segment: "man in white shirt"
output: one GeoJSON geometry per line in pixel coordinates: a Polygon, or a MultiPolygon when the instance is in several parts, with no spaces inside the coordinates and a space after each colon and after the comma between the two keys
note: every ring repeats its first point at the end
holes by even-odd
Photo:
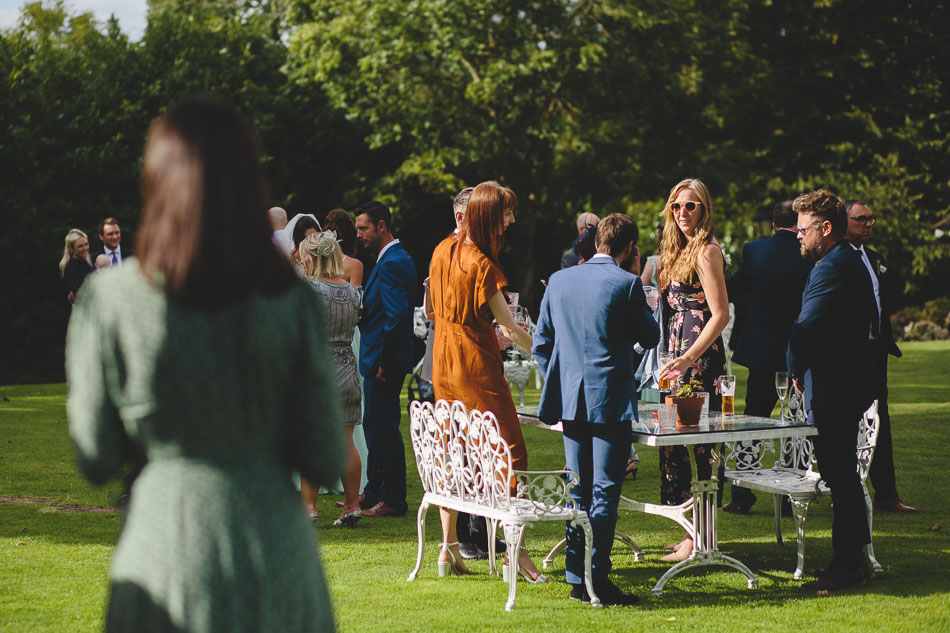
{"type": "Polygon", "coordinates": [[[367,481],[361,501],[364,517],[403,516],[407,510],[405,453],[399,427],[401,415],[399,396],[406,375],[413,367],[413,307],[415,303],[416,272],[413,260],[392,233],[392,215],[388,207],[377,201],[370,201],[355,210],[357,237],[366,248],[380,253],[364,287],[362,315],[359,324],[361,333],[359,370],[363,378],[365,406],[363,424],[368,451],[367,462],[367,481]]]}
{"type": "Polygon", "coordinates": [[[877,396],[879,403],[880,428],[874,457],[869,474],[875,493],[875,506],[878,510],[901,513],[916,513],[917,509],[903,503],[897,493],[890,420],[887,403],[887,355],[899,357],[903,354],[894,341],[890,321],[891,314],[887,304],[887,269],[880,254],[866,246],[870,238],[875,218],[867,204],[859,200],[847,200],[846,205],[848,220],[846,238],[855,250],[859,251],[872,283],[880,321],[880,335],[870,343],[876,378],[877,396]]]}
{"type": "Polygon", "coordinates": [[[112,217],[108,217],[101,221],[98,226],[98,236],[103,245],[103,249],[93,256],[94,261],[99,254],[104,254],[108,257],[110,266],[118,266],[122,264],[124,260],[130,258],[133,254],[131,248],[123,248],[121,245],[121,232],[118,220],[112,217]]]}

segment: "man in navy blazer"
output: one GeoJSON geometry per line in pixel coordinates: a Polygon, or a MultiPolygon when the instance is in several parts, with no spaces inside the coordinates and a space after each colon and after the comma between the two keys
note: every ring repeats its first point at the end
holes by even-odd
{"type": "Polygon", "coordinates": [[[879,421],[879,429],[877,442],[869,473],[871,482],[875,492],[875,507],[879,510],[903,513],[916,513],[917,509],[902,502],[897,490],[893,451],[892,435],[888,405],[887,370],[888,354],[900,358],[903,354],[894,340],[890,321],[889,294],[887,269],[881,255],[866,245],[871,236],[874,216],[867,204],[860,200],[847,200],[846,207],[848,218],[847,240],[860,253],[876,296],[881,326],[880,336],[871,342],[872,356],[875,366],[879,421]]]}
{"type": "Polygon", "coordinates": [[[102,249],[92,254],[91,258],[94,262],[99,255],[105,254],[110,259],[110,266],[119,266],[123,264],[125,260],[133,256],[131,248],[121,246],[121,230],[118,221],[114,217],[109,217],[102,220],[97,227],[98,235],[99,239],[103,246],[102,249]]]}
{"type": "Polygon", "coordinates": [[[788,367],[795,388],[804,393],[809,419],[818,429],[814,447],[821,476],[831,489],[834,506],[832,531],[833,559],[816,580],[804,583],[805,589],[834,590],[864,585],[871,577],[862,548],[871,541],[863,491],[857,470],[856,442],[860,419],[875,397],[870,342],[880,331],[872,286],[860,256],[844,239],[848,223],[844,200],[827,191],[819,190],[795,198],[794,208],[798,214],[797,229],[803,256],[817,260],[803,292],[801,311],[791,330],[787,355],[788,367]]]}
{"type": "MultiPolygon", "coordinates": [[[[774,205],[772,225],[775,233],[768,238],[747,242],[743,248],[742,260],[737,271],[728,284],[729,297],[747,297],[749,307],[735,346],[732,361],[749,368],[744,414],[769,418],[778,398],[775,386],[775,373],[787,370],[785,357],[791,326],[800,312],[802,292],[814,262],[802,258],[796,234],[797,213],[793,210],[791,199],[774,205]]],[[[732,485],[732,501],[723,507],[726,512],[746,513],[755,501],[755,496],[747,489],[732,485]]]]}
{"type": "Polygon", "coordinates": [[[355,224],[358,238],[365,247],[379,252],[378,259],[364,287],[362,316],[359,325],[361,331],[359,369],[363,378],[365,406],[363,424],[367,447],[367,481],[361,501],[364,516],[402,516],[407,511],[405,447],[399,429],[401,414],[399,396],[406,374],[412,369],[412,315],[415,302],[416,271],[412,259],[392,233],[392,217],[390,209],[376,200],[357,207],[355,224]]]}
{"type": "MultiPolygon", "coordinates": [[[[633,345],[639,343],[645,350],[657,346],[660,330],[647,304],[640,278],[621,269],[618,263],[632,254],[639,236],[635,222],[627,216],[615,213],[600,221],[596,238],[597,254],[584,264],[559,271],[551,276],[543,299],[532,350],[545,379],[538,416],[551,423],[562,420],[567,467],[578,474],[580,482],[572,491],[572,496],[589,515],[593,533],[592,583],[603,604],[634,604],[637,597],[623,593],[608,578],[620,494],[631,443],[631,421],[638,419],[633,345]]],[[[590,599],[583,584],[585,543],[582,528],[567,526],[566,579],[572,586],[571,599],[590,599]]]]}

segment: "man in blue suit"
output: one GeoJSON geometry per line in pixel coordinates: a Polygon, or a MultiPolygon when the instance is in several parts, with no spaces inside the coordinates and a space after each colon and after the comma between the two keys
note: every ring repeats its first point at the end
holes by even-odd
{"type": "MultiPolygon", "coordinates": [[[[778,203],[773,210],[773,236],[744,244],[740,266],[728,285],[729,297],[746,298],[749,306],[731,360],[749,369],[744,414],[769,418],[778,398],[775,386],[775,373],[787,370],[785,357],[791,327],[801,309],[801,296],[814,262],[802,258],[796,234],[797,213],[793,210],[791,199],[778,203]]],[[[755,502],[755,497],[749,490],[732,485],[732,501],[723,507],[724,511],[745,514],[755,502]]]]}
{"type": "MultiPolygon", "coordinates": [[[[638,598],[624,593],[608,579],[620,492],[631,445],[631,421],[638,419],[633,345],[639,343],[645,350],[657,346],[660,330],[648,307],[640,278],[621,269],[619,263],[632,254],[639,236],[635,222],[627,216],[614,213],[599,223],[596,239],[597,254],[583,264],[553,273],[548,284],[534,336],[533,353],[546,379],[537,415],[550,423],[562,420],[567,467],[578,474],[580,483],[571,491],[580,508],[588,513],[593,531],[592,584],[603,604],[634,604],[638,598]]],[[[567,526],[566,577],[572,588],[570,598],[590,601],[583,583],[585,543],[582,528],[567,526]]]]}
{"type": "Polygon", "coordinates": [[[816,580],[804,583],[806,589],[835,590],[864,585],[871,577],[862,548],[871,541],[863,491],[857,470],[856,442],[860,419],[875,397],[870,341],[879,335],[880,326],[871,283],[860,255],[844,240],[848,222],[844,200],[827,191],[819,190],[797,197],[793,206],[798,215],[797,230],[803,256],[818,261],[809,276],[802,298],[801,311],[791,330],[787,355],[788,368],[795,388],[804,393],[809,419],[818,429],[814,447],[821,476],[831,489],[834,506],[832,531],[833,559],[816,580]]]}
{"type": "Polygon", "coordinates": [[[406,374],[412,369],[412,315],[415,302],[416,271],[412,259],[392,233],[392,216],[390,210],[380,202],[372,201],[357,208],[355,224],[358,238],[365,247],[379,252],[377,261],[364,288],[362,317],[359,324],[361,334],[359,370],[364,379],[365,406],[363,424],[367,447],[367,481],[361,501],[364,516],[401,516],[407,512],[405,447],[399,429],[401,414],[399,396],[406,374]]]}

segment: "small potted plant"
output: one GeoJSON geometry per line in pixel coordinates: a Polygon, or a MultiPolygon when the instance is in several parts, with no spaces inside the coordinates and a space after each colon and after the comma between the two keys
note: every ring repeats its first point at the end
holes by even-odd
{"type": "Polygon", "coordinates": [[[676,388],[672,395],[666,397],[667,404],[677,405],[677,426],[698,426],[704,400],[700,393],[704,388],[698,379],[691,379],[676,388]]]}

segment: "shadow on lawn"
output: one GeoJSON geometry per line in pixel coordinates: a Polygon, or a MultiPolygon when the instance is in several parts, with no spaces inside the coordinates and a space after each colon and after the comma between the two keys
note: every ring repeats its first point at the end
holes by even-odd
{"type": "Polygon", "coordinates": [[[20,540],[35,538],[57,544],[74,545],[78,544],[113,545],[117,539],[122,520],[119,514],[67,512],[56,511],[55,506],[47,506],[35,504],[11,504],[0,505],[0,538],[8,538],[20,540]]]}
{"type": "MultiPolygon", "coordinates": [[[[738,559],[749,566],[760,582],[756,589],[747,589],[745,577],[734,569],[721,566],[700,567],[680,574],[669,581],[660,597],[649,597],[652,603],[673,605],[677,608],[715,604],[784,603],[790,599],[823,597],[814,592],[801,589],[801,583],[815,578],[815,570],[827,564],[833,554],[829,534],[809,539],[806,534],[805,557],[805,578],[796,581],[791,576],[796,564],[797,547],[793,536],[783,547],[774,542],[749,542],[720,544],[722,553],[738,559]]],[[[881,536],[876,534],[874,543],[876,556],[885,570],[874,574],[871,581],[866,587],[830,593],[830,597],[866,594],[896,597],[943,595],[950,591],[950,581],[940,560],[932,554],[941,550],[940,538],[925,535],[881,536]]],[[[634,562],[631,556],[616,562],[618,550],[626,555],[630,551],[619,543],[614,550],[615,558],[614,575],[621,586],[639,595],[648,595],[658,579],[672,565],[659,559],[666,551],[647,550],[645,561],[634,562]]],[[[563,560],[555,564],[556,571],[563,565],[563,560]]]]}

